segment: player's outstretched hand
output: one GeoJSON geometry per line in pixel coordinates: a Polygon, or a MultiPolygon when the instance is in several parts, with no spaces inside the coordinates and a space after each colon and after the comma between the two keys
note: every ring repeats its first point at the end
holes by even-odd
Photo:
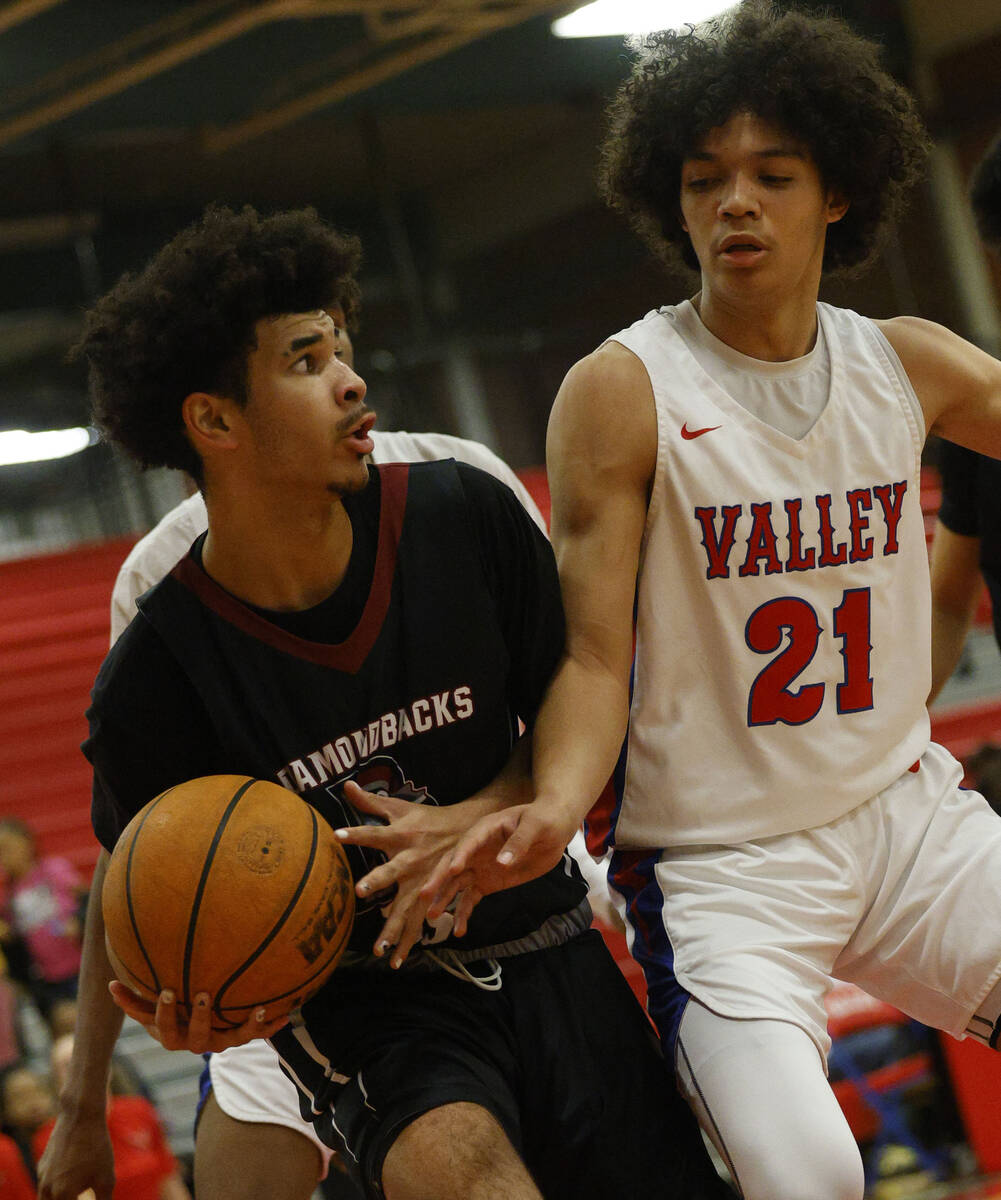
{"type": "Polygon", "coordinates": [[[169,989],[161,992],[156,1005],[144,1001],[117,979],[109,982],[109,989],[116,1004],[128,1015],[143,1025],[153,1038],[170,1050],[187,1050],[198,1054],[221,1051],[257,1038],[270,1037],[288,1022],[288,1014],[266,1021],[264,1008],[253,1011],[243,1024],[231,1030],[213,1030],[211,1023],[211,997],[206,993],[197,994],[190,1021],[186,1023],[179,1016],[175,996],[169,989]]]}
{"type": "Polygon", "coordinates": [[[61,1112],[38,1164],[38,1200],[75,1200],[86,1192],[99,1200],[111,1200],[115,1182],[113,1155],[105,1111],[105,1098],[102,1094],[94,1106],[85,1112],[61,1112]]]}
{"type": "MultiPolygon", "coordinates": [[[[356,892],[362,899],[396,887],[395,895],[383,908],[386,920],[374,946],[374,953],[380,957],[391,953],[390,965],[397,969],[423,934],[428,902],[423,893],[424,885],[440,863],[448,863],[460,839],[471,827],[476,812],[466,803],[447,806],[426,805],[365,791],[352,780],[344,784],[344,797],[354,808],[381,818],[385,825],[359,825],[336,830],[337,838],[346,843],[362,845],[384,852],[388,860],[356,882],[356,892]]],[[[459,899],[456,906],[452,931],[460,936],[464,932],[469,915],[480,897],[473,888],[459,899]]],[[[452,898],[462,889],[453,889],[452,898]]]]}
{"type": "Polygon", "coordinates": [[[487,895],[541,876],[558,863],[578,827],[576,816],[544,812],[537,804],[523,804],[480,818],[460,840],[449,862],[441,862],[428,880],[423,890],[429,919],[433,920],[451,904],[456,895],[463,891],[487,895]]]}

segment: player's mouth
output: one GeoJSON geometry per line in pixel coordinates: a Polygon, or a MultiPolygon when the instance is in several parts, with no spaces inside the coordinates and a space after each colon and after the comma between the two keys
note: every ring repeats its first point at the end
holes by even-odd
{"type": "Polygon", "coordinates": [[[371,454],[374,449],[374,442],[371,436],[371,431],[376,422],[376,414],[369,410],[362,417],[351,424],[343,435],[344,442],[354,451],[361,456],[371,454]]]}
{"type": "Polygon", "coordinates": [[[763,242],[753,235],[744,233],[730,234],[719,243],[718,254],[723,260],[736,266],[750,266],[760,261],[767,251],[763,242]]]}

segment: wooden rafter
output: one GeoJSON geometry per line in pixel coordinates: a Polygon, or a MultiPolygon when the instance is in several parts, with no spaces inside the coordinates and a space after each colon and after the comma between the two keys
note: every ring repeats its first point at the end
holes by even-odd
{"type": "Polygon", "coordinates": [[[8,3],[0,4],[0,33],[5,31],[63,2],[63,0],[9,0],[8,3]]]}
{"type": "MultiPolygon", "coordinates": [[[[15,116],[0,122],[0,147],[50,125],[101,100],[117,94],[271,21],[297,15],[311,6],[311,0],[255,0],[251,3],[237,5],[234,10],[213,23],[169,41],[158,49],[145,54],[15,116]]],[[[193,5],[179,15],[183,19],[186,11],[195,12],[203,6],[193,5]]],[[[145,31],[139,31],[133,38],[142,38],[145,31]]]]}
{"type": "MultiPolygon", "coordinates": [[[[272,21],[348,15],[365,16],[373,43],[386,51],[374,61],[362,53],[359,68],[268,111],[206,135],[205,148],[214,153],[249,140],[448,53],[483,36],[540,14],[565,9],[568,5],[544,0],[426,0],[416,3],[363,0],[256,0],[227,4],[225,0],[202,0],[171,15],[168,19],[140,29],[93,55],[70,63],[46,79],[49,97],[0,121],[0,147],[49,126],[93,104],[143,82],[272,21]]],[[[63,0],[13,0],[0,6],[0,32],[11,25],[63,0]]]]}
{"type": "Polygon", "coordinates": [[[404,22],[393,41],[400,43],[399,49],[390,49],[379,58],[288,101],[229,126],[205,133],[202,147],[209,153],[219,153],[286,126],[316,111],[360,93],[416,67],[440,58],[489,34],[544,13],[565,10],[567,4],[536,0],[513,0],[486,2],[478,0],[447,0],[440,4],[408,5],[410,20],[400,15],[401,5],[393,5],[393,19],[404,22]],[[430,36],[414,41],[413,35],[431,30],[430,36]]]}

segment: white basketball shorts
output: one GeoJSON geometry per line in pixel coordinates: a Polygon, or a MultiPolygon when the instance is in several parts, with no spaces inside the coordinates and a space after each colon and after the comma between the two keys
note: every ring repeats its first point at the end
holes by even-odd
{"type": "Polygon", "coordinates": [[[236,1120],[286,1126],[301,1134],[315,1146],[322,1157],[322,1178],[326,1175],[332,1152],[317,1136],[311,1123],[304,1120],[300,1114],[297,1088],[281,1070],[277,1054],[265,1039],[256,1039],[248,1043],[209,1055],[209,1070],[213,1094],[222,1111],[236,1120]]]}
{"type": "Polygon", "coordinates": [[[667,851],[617,852],[609,876],[625,899],[631,949],[647,977],[650,1015],[658,1025],[668,1055],[674,1055],[677,1030],[689,994],[723,1017],[781,1019],[804,1028],[825,1058],[829,1045],[823,1000],[832,976],[851,982],[927,1024],[963,1038],[969,1020],[1001,977],[1001,821],[978,793],[961,789],[962,767],[947,751],[933,743],[916,766],[875,797],[830,825],[732,846],[696,846],[667,851]]]}

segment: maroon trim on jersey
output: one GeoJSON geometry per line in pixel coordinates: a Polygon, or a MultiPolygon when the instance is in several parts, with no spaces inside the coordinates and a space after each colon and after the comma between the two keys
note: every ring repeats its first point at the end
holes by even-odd
{"type": "Polygon", "coordinates": [[[378,543],[371,587],[360,620],[348,638],[337,644],[317,643],[300,638],[271,623],[217,584],[189,554],[180,561],[171,573],[176,580],[195,594],[206,607],[248,635],[284,653],[350,674],[358,671],[369,654],[382,627],[389,605],[408,489],[409,463],[378,465],[381,486],[378,543]]]}

